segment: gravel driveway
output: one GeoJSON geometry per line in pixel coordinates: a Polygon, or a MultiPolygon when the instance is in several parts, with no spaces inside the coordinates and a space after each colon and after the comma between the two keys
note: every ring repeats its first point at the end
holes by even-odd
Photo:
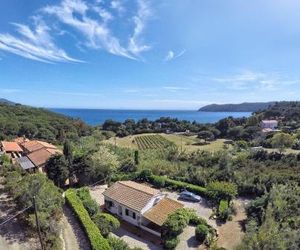
{"type": "Polygon", "coordinates": [[[209,218],[213,211],[212,210],[208,205],[206,199],[205,200],[203,197],[201,202],[192,202],[179,199],[179,194],[176,192],[163,191],[166,193],[169,198],[176,200],[184,204],[184,207],[189,208],[191,208],[195,210],[199,216],[207,220],[208,224],[215,228],[217,227],[215,220],[213,220],[209,219],[209,218]]]}

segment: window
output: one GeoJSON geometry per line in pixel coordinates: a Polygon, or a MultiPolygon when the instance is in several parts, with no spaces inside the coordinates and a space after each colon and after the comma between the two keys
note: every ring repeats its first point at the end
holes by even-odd
{"type": "Polygon", "coordinates": [[[106,201],[108,200],[105,201],[107,208],[110,208],[114,206],[114,203],[111,201],[106,201]]]}
{"type": "Polygon", "coordinates": [[[129,216],[129,210],[127,209],[125,209],[125,212],[126,216],[129,216]]]}
{"type": "Polygon", "coordinates": [[[133,219],[136,219],[136,213],[134,212],[132,212],[132,215],[133,219]]]}

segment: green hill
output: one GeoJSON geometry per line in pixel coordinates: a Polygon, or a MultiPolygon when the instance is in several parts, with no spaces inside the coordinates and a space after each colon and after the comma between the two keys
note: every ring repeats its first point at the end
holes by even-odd
{"type": "Polygon", "coordinates": [[[0,140],[12,138],[19,136],[25,136],[30,139],[34,138],[41,139],[53,142],[58,142],[64,140],[64,138],[68,138],[72,139],[90,133],[91,128],[82,121],[77,119],[70,118],[50,111],[42,108],[37,108],[11,103],[13,102],[4,103],[0,101],[0,140]]]}
{"type": "Polygon", "coordinates": [[[210,112],[255,112],[259,111],[264,110],[275,104],[275,102],[260,102],[250,103],[244,102],[246,103],[236,104],[213,104],[207,105],[199,109],[199,111],[210,112]]]}

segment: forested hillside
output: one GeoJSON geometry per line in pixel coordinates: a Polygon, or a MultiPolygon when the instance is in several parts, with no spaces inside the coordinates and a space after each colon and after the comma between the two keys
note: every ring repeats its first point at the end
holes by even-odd
{"type": "Polygon", "coordinates": [[[0,139],[6,139],[10,137],[25,136],[28,138],[35,138],[42,139],[53,142],[58,141],[63,141],[64,138],[76,138],[80,136],[89,134],[91,129],[90,127],[80,120],[76,120],[41,108],[34,108],[17,104],[15,105],[0,103],[0,139]]]}
{"type": "Polygon", "coordinates": [[[212,112],[254,112],[267,109],[268,108],[273,105],[274,105],[274,102],[264,102],[248,103],[244,102],[246,103],[236,104],[213,104],[205,106],[199,109],[199,111],[212,112]]]}

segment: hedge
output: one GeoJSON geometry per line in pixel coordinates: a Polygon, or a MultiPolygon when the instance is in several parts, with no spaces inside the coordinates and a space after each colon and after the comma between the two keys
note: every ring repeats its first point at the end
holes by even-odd
{"type": "Polygon", "coordinates": [[[193,192],[200,195],[207,196],[206,188],[196,185],[185,182],[173,180],[168,178],[164,176],[160,176],[152,175],[149,177],[149,181],[155,186],[160,187],[158,188],[165,187],[171,187],[174,189],[178,190],[182,189],[186,189],[191,192],[193,192]]]}
{"type": "Polygon", "coordinates": [[[101,234],[99,229],[91,219],[87,211],[84,207],[81,201],[77,195],[76,194],[74,190],[70,189],[68,189],[65,193],[67,202],[70,206],[76,215],[80,222],[88,238],[92,248],[92,250],[109,250],[111,249],[108,242],[101,234]]]}

